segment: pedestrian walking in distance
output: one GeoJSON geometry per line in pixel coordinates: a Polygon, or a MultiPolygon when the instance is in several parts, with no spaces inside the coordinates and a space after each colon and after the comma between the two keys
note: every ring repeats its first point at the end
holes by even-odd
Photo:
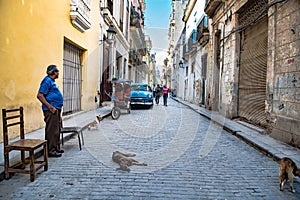
{"type": "Polygon", "coordinates": [[[46,124],[45,131],[45,140],[47,140],[48,154],[49,157],[60,157],[64,151],[59,149],[59,145],[60,133],[62,122],[61,115],[61,111],[63,104],[63,96],[55,82],[55,81],[59,76],[59,71],[56,65],[49,65],[46,70],[47,75],[42,81],[39,88],[38,92],[37,97],[42,104],[42,108],[44,116],[44,120],[46,124]]]}
{"type": "Polygon", "coordinates": [[[162,93],[161,88],[159,84],[157,84],[155,95],[155,99],[157,106],[159,104],[161,93],[162,93]]]}
{"type": "Polygon", "coordinates": [[[162,90],[163,94],[163,100],[164,106],[167,106],[167,101],[169,88],[165,85],[162,90]]]}
{"type": "Polygon", "coordinates": [[[153,96],[155,99],[156,95],[156,88],[155,83],[152,88],[153,96]]]}

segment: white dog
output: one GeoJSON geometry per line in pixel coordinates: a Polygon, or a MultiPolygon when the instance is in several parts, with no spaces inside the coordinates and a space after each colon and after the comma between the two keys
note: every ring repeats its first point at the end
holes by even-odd
{"type": "Polygon", "coordinates": [[[96,115],[96,120],[93,121],[93,122],[89,124],[88,129],[89,130],[95,130],[99,129],[100,121],[104,120],[102,119],[104,118],[100,115],[98,115],[97,117],[96,115]]]}

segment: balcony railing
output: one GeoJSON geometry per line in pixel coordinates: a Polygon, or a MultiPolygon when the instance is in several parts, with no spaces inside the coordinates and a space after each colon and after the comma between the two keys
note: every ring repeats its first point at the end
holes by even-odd
{"type": "Polygon", "coordinates": [[[70,15],[71,21],[74,27],[76,27],[79,31],[83,32],[85,31],[91,27],[90,15],[91,7],[91,0],[71,0],[70,3],[71,8],[70,11],[70,15]]]}
{"type": "Polygon", "coordinates": [[[186,44],[185,45],[185,51],[183,52],[188,53],[193,50],[193,47],[194,49],[197,45],[197,31],[194,29],[186,44]]]}
{"type": "Polygon", "coordinates": [[[197,39],[198,41],[203,37],[204,33],[208,33],[209,32],[208,27],[208,17],[204,15],[205,16],[203,16],[201,21],[197,27],[197,39]]]}
{"type": "Polygon", "coordinates": [[[135,27],[139,28],[141,27],[141,23],[142,19],[139,13],[136,11],[134,6],[131,7],[130,20],[130,26],[137,26],[135,27]]]}
{"type": "Polygon", "coordinates": [[[197,27],[197,41],[201,44],[199,45],[203,45],[209,37],[206,36],[209,36],[209,30],[208,21],[208,17],[205,15],[203,16],[201,21],[197,27]]]}
{"type": "Polygon", "coordinates": [[[132,62],[136,63],[138,60],[138,56],[135,50],[131,50],[129,54],[129,60],[132,62]]]}

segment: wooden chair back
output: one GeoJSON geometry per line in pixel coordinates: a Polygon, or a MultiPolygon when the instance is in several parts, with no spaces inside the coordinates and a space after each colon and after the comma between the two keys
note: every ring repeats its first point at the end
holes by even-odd
{"type": "Polygon", "coordinates": [[[20,125],[19,128],[19,135],[20,139],[24,139],[25,138],[24,127],[24,114],[23,107],[20,107],[16,109],[9,109],[11,110],[6,109],[2,109],[3,128],[3,136],[4,146],[7,146],[9,142],[9,139],[8,128],[13,126],[20,125]]]}

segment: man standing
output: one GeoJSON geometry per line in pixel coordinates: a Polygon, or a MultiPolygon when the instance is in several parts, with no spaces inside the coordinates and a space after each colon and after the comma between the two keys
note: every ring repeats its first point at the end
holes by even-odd
{"type": "Polygon", "coordinates": [[[42,108],[44,116],[44,120],[46,124],[45,131],[45,139],[47,140],[48,152],[48,157],[60,157],[64,151],[59,149],[59,144],[61,125],[62,124],[61,119],[61,111],[63,104],[63,96],[55,82],[55,81],[59,76],[59,71],[56,65],[49,65],[46,70],[47,75],[42,81],[38,92],[37,97],[42,104],[42,108]]]}

